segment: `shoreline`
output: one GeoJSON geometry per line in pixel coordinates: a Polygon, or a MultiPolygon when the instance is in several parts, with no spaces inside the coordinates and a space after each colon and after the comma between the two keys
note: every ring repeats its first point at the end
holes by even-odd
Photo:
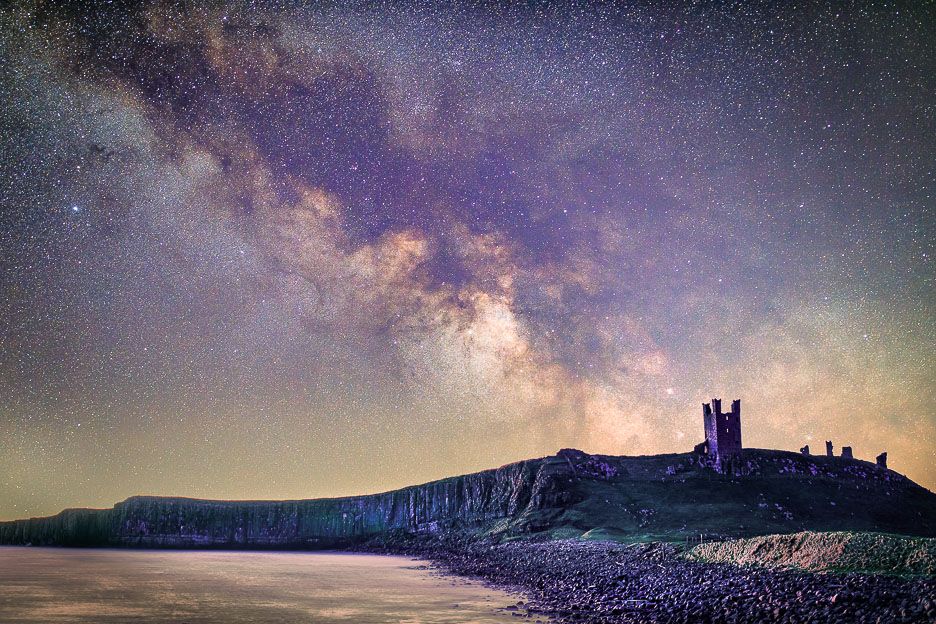
{"type": "Polygon", "coordinates": [[[476,583],[518,599],[498,609],[535,622],[612,624],[621,623],[645,624],[707,622],[757,623],[766,621],[795,623],[936,622],[936,576],[904,577],[862,573],[828,573],[692,561],[683,558],[679,546],[657,542],[635,544],[567,539],[547,541],[519,540],[501,543],[456,535],[444,537],[394,537],[371,541],[349,549],[314,550],[166,549],[143,548],[14,546],[8,548],[74,551],[145,552],[194,552],[235,555],[268,553],[282,555],[382,555],[404,557],[435,574],[456,581],[476,583]]]}
{"type": "Polygon", "coordinates": [[[737,566],[732,564],[694,562],[683,559],[677,546],[662,543],[632,544],[575,540],[494,542],[446,540],[421,540],[421,544],[369,544],[367,551],[416,556],[428,560],[442,572],[487,583],[494,588],[525,596],[514,612],[520,617],[548,619],[556,624],[588,622],[598,624],[634,623],[638,624],[714,622],[751,623],[770,622],[819,623],[936,622],[936,577],[905,578],[876,574],[846,573],[836,574],[737,566]]]}

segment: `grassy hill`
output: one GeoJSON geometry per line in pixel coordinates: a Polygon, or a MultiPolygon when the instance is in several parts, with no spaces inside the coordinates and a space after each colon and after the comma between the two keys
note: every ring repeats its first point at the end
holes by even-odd
{"type": "Polygon", "coordinates": [[[560,510],[538,510],[531,514],[527,530],[547,532],[550,536],[633,541],[671,541],[689,543],[703,539],[720,539],[804,531],[884,531],[909,535],[936,536],[936,495],[897,473],[860,460],[820,456],[808,456],[784,451],[745,449],[734,474],[720,474],[711,469],[706,457],[692,453],[635,457],[569,455],[572,464],[578,466],[576,478],[568,484],[575,502],[560,510]]]}
{"type": "Polygon", "coordinates": [[[157,497],[133,497],[105,510],[66,510],[52,517],[0,523],[0,543],[153,547],[290,548],[331,548],[349,546],[383,535],[454,534],[512,539],[519,537],[541,539],[572,537],[626,541],[669,541],[689,545],[694,541],[809,531],[874,531],[936,537],[936,495],[895,472],[861,460],[808,456],[782,451],[747,449],[733,462],[730,474],[716,472],[708,455],[693,453],[632,457],[598,456],[567,448],[555,455],[370,496],[290,501],[218,501],[157,497]]]}

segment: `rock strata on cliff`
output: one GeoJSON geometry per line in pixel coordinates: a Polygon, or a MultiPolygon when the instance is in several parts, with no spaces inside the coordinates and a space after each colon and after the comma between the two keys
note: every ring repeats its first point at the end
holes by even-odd
{"type": "Polygon", "coordinates": [[[559,482],[571,474],[567,463],[552,457],[515,463],[496,469],[374,495],[341,498],[286,501],[222,501],[142,496],[132,497],[107,510],[68,509],[55,516],[0,523],[0,543],[44,545],[93,545],[159,547],[189,547],[326,548],[348,544],[383,532],[432,533],[448,529],[483,527],[507,519],[512,526],[522,527],[529,513],[572,504],[572,493],[559,482]]]}

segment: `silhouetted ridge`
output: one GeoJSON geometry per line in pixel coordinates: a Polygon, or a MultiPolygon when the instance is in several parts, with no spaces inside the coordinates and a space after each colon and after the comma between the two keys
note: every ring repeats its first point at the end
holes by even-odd
{"type": "Polygon", "coordinates": [[[570,536],[680,540],[687,536],[735,537],[809,530],[870,530],[929,536],[936,536],[936,495],[896,472],[860,460],[751,449],[741,450],[730,475],[716,472],[711,455],[692,453],[634,457],[592,455],[566,448],[554,456],[518,462],[503,467],[378,494],[340,498],[281,501],[223,501],[135,495],[109,509],[68,509],[54,516],[0,523],[0,544],[95,546],[266,548],[323,548],[347,546],[383,534],[405,535],[460,531],[468,534],[570,536]]]}

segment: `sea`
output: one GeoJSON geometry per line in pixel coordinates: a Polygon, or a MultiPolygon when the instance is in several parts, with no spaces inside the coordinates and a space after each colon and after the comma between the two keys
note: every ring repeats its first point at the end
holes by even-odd
{"type": "Polygon", "coordinates": [[[475,623],[480,624],[516,622],[509,608],[523,598],[470,580],[442,575],[423,561],[397,556],[326,552],[189,551],[0,547],[0,623],[140,623],[234,624],[243,623],[475,623]]]}

